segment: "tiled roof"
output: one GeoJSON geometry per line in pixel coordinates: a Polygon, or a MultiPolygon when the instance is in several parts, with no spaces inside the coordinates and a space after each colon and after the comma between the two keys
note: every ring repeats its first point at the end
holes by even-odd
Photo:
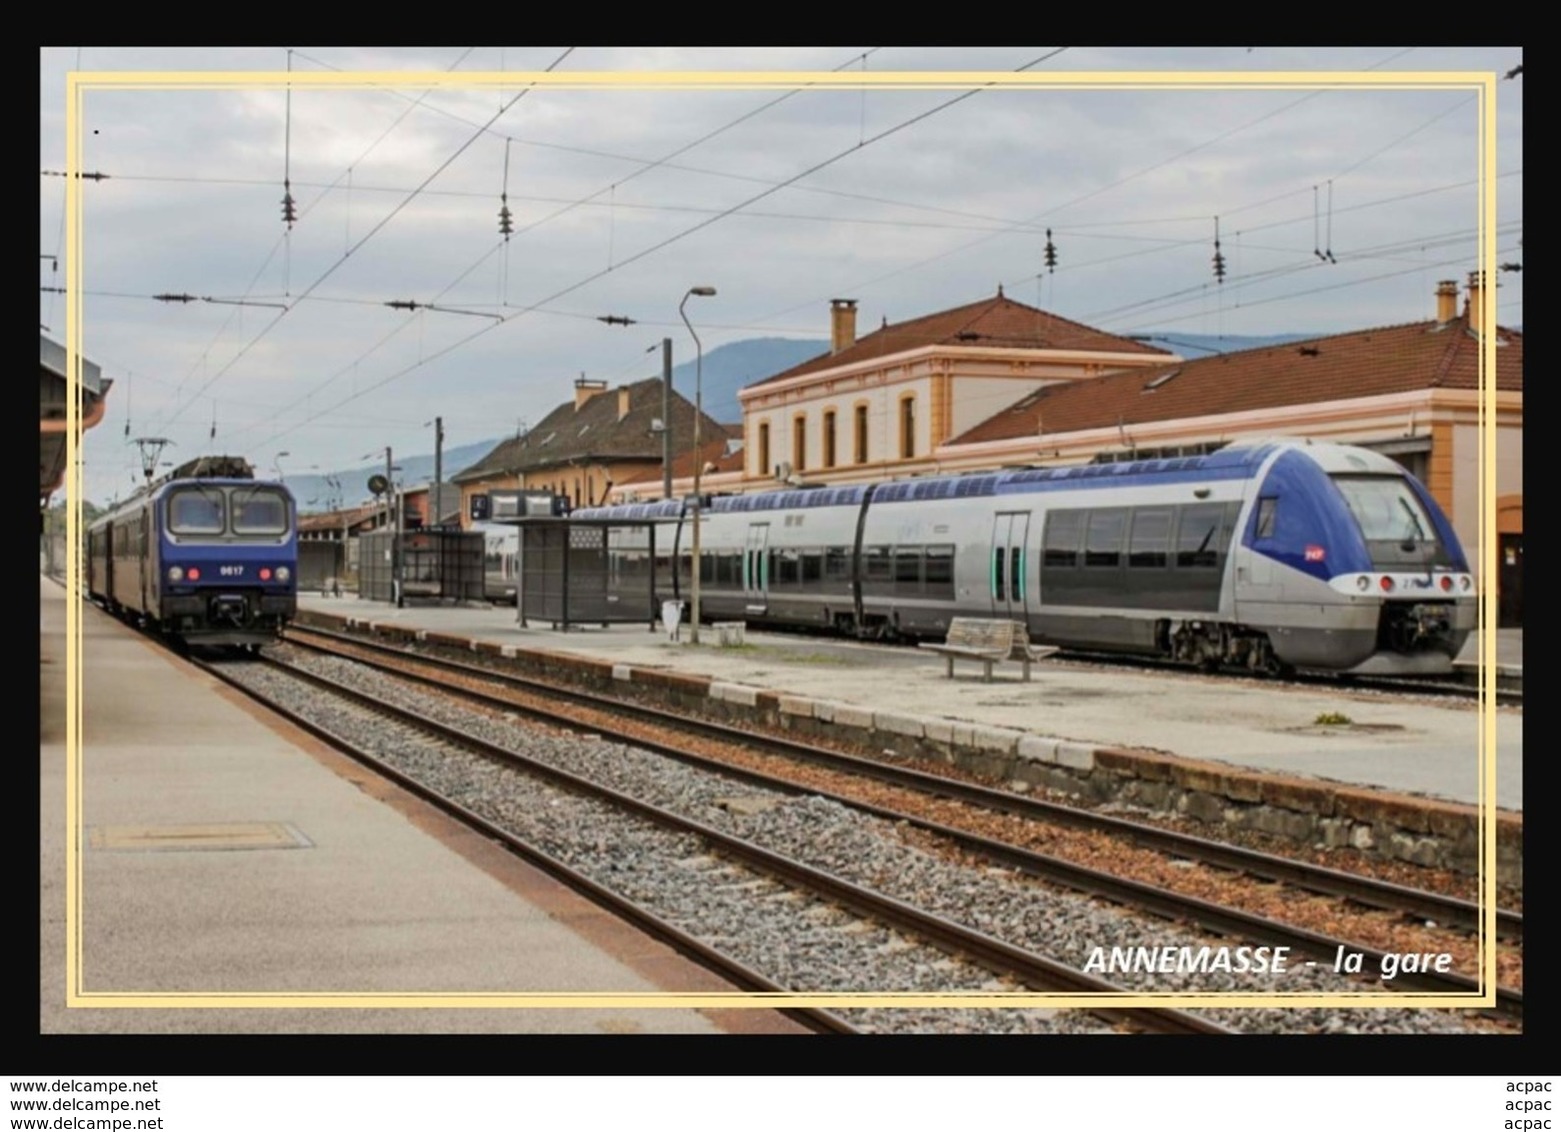
{"type": "Polygon", "coordinates": [[[1036,349],[1050,349],[1164,355],[1167,351],[1080,324],[1005,297],[999,290],[998,296],[897,324],[884,323],[881,328],[858,338],[854,345],[837,353],[826,353],[747,387],[753,388],[831,368],[862,363],[904,351],[938,345],[1036,349]]]}
{"type": "MultiPolygon", "coordinates": [[[[1152,369],[1141,369],[1041,388],[949,442],[954,445],[1178,419],[1390,394],[1429,388],[1477,389],[1479,341],[1469,330],[1466,316],[1443,325],[1433,321],[1374,329],[1203,358],[1152,369]]],[[[1500,329],[1496,354],[1496,389],[1522,390],[1522,334],[1500,329]]]]}
{"type": "Polygon", "coordinates": [[[349,528],[384,512],[384,506],[380,503],[349,509],[329,512],[301,515],[298,519],[298,531],[303,532],[318,530],[339,530],[345,527],[349,528]]]}
{"type": "MultiPolygon", "coordinates": [[[[710,444],[702,444],[705,466],[701,476],[741,470],[744,466],[744,454],[740,451],[728,454],[725,440],[719,440],[710,444]]],[[[689,478],[693,476],[695,461],[693,451],[687,451],[674,457],[672,468],[672,479],[689,478]]],[[[655,468],[635,475],[621,482],[618,486],[626,486],[650,483],[659,484],[664,480],[661,468],[655,468]]]]}
{"type": "MultiPolygon", "coordinates": [[[[573,399],[558,406],[523,436],[503,441],[480,460],[452,478],[455,483],[469,482],[492,476],[545,469],[576,461],[661,460],[662,438],[650,430],[653,421],[662,417],[662,380],[652,377],[621,388],[629,391],[629,412],[619,419],[620,388],[598,392],[577,409],[573,399]]],[[[689,401],[674,392],[671,402],[673,437],[683,443],[692,438],[695,409],[689,401]]],[[[705,435],[724,437],[726,427],[705,413],[700,429],[705,435]]]]}

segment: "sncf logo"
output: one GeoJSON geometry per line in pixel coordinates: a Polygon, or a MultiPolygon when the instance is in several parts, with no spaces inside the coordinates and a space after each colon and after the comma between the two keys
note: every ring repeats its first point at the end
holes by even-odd
{"type": "Polygon", "coordinates": [[[1325,558],[1325,548],[1321,546],[1313,544],[1306,545],[1304,553],[1304,558],[1306,562],[1322,562],[1325,558]]]}

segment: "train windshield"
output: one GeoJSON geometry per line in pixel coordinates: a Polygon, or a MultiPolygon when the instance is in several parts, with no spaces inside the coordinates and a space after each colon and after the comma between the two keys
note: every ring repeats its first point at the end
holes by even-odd
{"type": "Polygon", "coordinates": [[[1427,569],[1433,566],[1453,566],[1452,562],[1425,507],[1401,475],[1337,475],[1332,478],[1361,529],[1375,567],[1382,569],[1400,567],[1427,569]]]}
{"type": "Polygon", "coordinates": [[[237,535],[282,535],[288,530],[288,509],[286,497],[278,490],[266,487],[234,488],[231,494],[233,531],[237,535]]]}
{"type": "Polygon", "coordinates": [[[220,534],[225,530],[225,497],[219,489],[208,487],[194,487],[173,492],[169,497],[167,507],[169,531],[181,535],[220,534]]]}

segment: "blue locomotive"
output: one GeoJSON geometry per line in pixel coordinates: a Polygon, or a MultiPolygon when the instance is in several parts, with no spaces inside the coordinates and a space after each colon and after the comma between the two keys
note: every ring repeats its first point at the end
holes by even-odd
{"type": "MultiPolygon", "coordinates": [[[[1033,639],[1074,648],[1161,657],[1198,665],[1266,672],[1301,669],[1388,674],[1447,672],[1476,623],[1476,592],[1467,560],[1449,521],[1424,486],[1391,459],[1369,450],[1340,444],[1276,440],[1234,444],[1208,455],[972,474],[716,497],[704,513],[701,542],[701,615],[883,638],[940,637],[955,616],[1003,617],[1026,622],[1033,639]]],[[[686,600],[692,580],[689,521],[680,500],[579,511],[580,518],[664,519],[678,529],[657,535],[658,554],[672,554],[656,570],[686,600]]],[[[646,549],[625,532],[612,549],[612,575],[625,594],[645,593],[646,549]]]]}
{"type": "Polygon", "coordinates": [[[87,592],[109,611],[140,620],[172,638],[190,644],[243,647],[253,650],[277,638],[296,612],[298,555],[295,501],[284,483],[255,480],[246,461],[208,458],[186,465],[95,520],[87,530],[87,592]]]}

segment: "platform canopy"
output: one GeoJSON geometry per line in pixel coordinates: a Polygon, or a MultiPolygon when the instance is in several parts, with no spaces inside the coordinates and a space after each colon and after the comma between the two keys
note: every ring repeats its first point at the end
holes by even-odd
{"type": "MultiPolygon", "coordinates": [[[[67,353],[63,345],[41,334],[40,413],[40,506],[46,506],[50,495],[62,485],[65,473],[68,381],[67,376],[67,353]]],[[[83,431],[100,423],[106,409],[106,396],[113,381],[103,378],[100,366],[81,356],[79,374],[83,397],[80,427],[83,431]]]]}

